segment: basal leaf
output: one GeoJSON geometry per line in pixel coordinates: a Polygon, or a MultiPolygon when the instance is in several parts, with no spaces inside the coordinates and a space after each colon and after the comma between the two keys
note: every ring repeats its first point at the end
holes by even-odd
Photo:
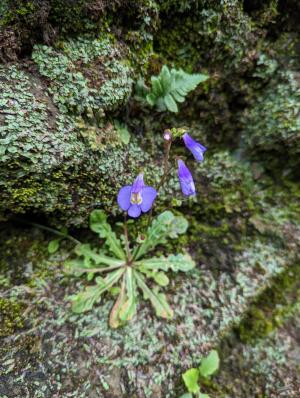
{"type": "Polygon", "coordinates": [[[128,321],[132,319],[136,312],[137,306],[137,296],[136,283],[135,276],[131,267],[127,267],[125,276],[126,284],[126,293],[127,299],[122,306],[120,310],[119,316],[122,321],[128,321]]]}
{"type": "Polygon", "coordinates": [[[168,285],[169,283],[169,279],[165,273],[163,272],[156,272],[158,273],[154,273],[153,278],[158,285],[164,287],[168,285]]]}
{"type": "Polygon", "coordinates": [[[174,272],[182,271],[180,272],[187,272],[195,267],[195,263],[192,259],[189,254],[179,254],[175,255],[172,255],[165,257],[145,259],[136,263],[144,269],[153,270],[159,270],[166,271],[171,270],[174,272]]]}
{"type": "Polygon", "coordinates": [[[121,324],[121,322],[119,316],[120,310],[126,299],[125,290],[125,280],[123,279],[121,290],[117,299],[110,313],[109,320],[109,326],[112,328],[118,328],[121,324]]]}
{"type": "Polygon", "coordinates": [[[90,286],[92,287],[88,287],[83,291],[78,293],[78,294],[71,297],[72,305],[72,311],[76,313],[80,313],[88,311],[92,308],[95,302],[99,302],[101,294],[99,294],[99,290],[98,286],[90,286]]]}
{"type": "Polygon", "coordinates": [[[195,368],[192,368],[188,370],[182,375],[183,380],[188,391],[195,394],[199,392],[200,388],[198,384],[199,374],[199,370],[195,368]]]}
{"type": "Polygon", "coordinates": [[[165,211],[152,221],[152,223],[148,229],[146,235],[146,237],[142,244],[135,249],[134,254],[134,258],[138,259],[159,244],[165,243],[168,237],[173,238],[177,238],[179,234],[182,234],[186,232],[188,226],[188,222],[184,217],[180,216],[174,216],[171,211],[165,211]]]}
{"type": "Polygon", "coordinates": [[[124,260],[113,258],[99,253],[95,250],[91,248],[90,244],[80,244],[75,247],[75,253],[79,256],[83,256],[84,258],[84,267],[87,268],[92,267],[93,263],[97,266],[101,265],[105,265],[115,267],[121,266],[124,264],[124,260]]]}
{"type": "Polygon", "coordinates": [[[216,350],[212,350],[207,357],[202,360],[199,369],[200,374],[204,377],[208,377],[210,376],[218,370],[219,366],[219,356],[217,351],[216,350]]]}
{"type": "Polygon", "coordinates": [[[106,291],[118,281],[124,272],[124,268],[112,272],[107,275],[105,279],[101,278],[101,282],[95,286],[89,286],[83,291],[74,296],[71,297],[72,303],[72,310],[77,313],[85,312],[91,309],[95,302],[99,302],[102,294],[106,291]]]}
{"type": "Polygon", "coordinates": [[[167,302],[165,295],[162,293],[156,292],[150,289],[146,284],[144,280],[144,278],[139,272],[135,271],[134,272],[137,283],[139,287],[143,292],[145,300],[146,299],[150,299],[151,303],[155,310],[157,316],[159,316],[163,318],[170,319],[173,317],[173,312],[168,303],[167,302]]]}
{"type": "MultiPolygon", "coordinates": [[[[142,265],[137,268],[137,269],[145,275],[146,275],[147,278],[151,278],[160,286],[167,286],[169,283],[169,279],[165,273],[161,271],[155,270],[151,270],[150,268],[146,268],[142,265]]],[[[135,264],[138,265],[138,263],[135,264]]]]}
{"type": "Polygon", "coordinates": [[[90,226],[91,230],[99,234],[100,237],[106,240],[106,244],[107,244],[111,252],[116,256],[121,259],[126,259],[126,255],[123,249],[120,241],[112,230],[110,225],[107,221],[107,216],[103,210],[94,210],[90,215],[90,226]]]}

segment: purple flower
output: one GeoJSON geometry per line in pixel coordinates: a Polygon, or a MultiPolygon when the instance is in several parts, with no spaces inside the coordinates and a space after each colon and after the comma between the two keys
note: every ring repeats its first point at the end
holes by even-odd
{"type": "Polygon", "coordinates": [[[203,153],[208,149],[196,141],[187,133],[186,132],[183,136],[183,138],[185,145],[192,153],[195,159],[199,162],[203,161],[204,158],[203,153]]]}
{"type": "Polygon", "coordinates": [[[193,178],[191,173],[185,164],[181,159],[178,159],[178,174],[179,180],[181,187],[182,193],[186,196],[190,196],[195,195],[196,192],[194,183],[193,178]]]}
{"type": "Polygon", "coordinates": [[[129,216],[135,218],[139,217],[142,212],[148,212],[151,208],[154,201],[157,195],[157,191],[153,187],[145,186],[143,178],[143,173],[140,173],[137,177],[132,185],[128,185],[121,188],[118,194],[117,201],[119,206],[122,210],[127,211],[129,216]]]}

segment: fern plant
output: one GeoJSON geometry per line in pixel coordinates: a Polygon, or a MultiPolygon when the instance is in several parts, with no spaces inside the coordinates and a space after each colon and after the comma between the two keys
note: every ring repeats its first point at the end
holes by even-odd
{"type": "Polygon", "coordinates": [[[137,85],[137,98],[141,99],[145,99],[150,106],[155,106],[160,111],[167,111],[178,113],[178,103],[183,103],[187,94],[194,89],[201,83],[207,80],[209,76],[205,74],[190,74],[185,72],[181,69],[178,70],[174,69],[169,70],[169,68],[165,65],[164,65],[159,75],[151,77],[151,89],[149,89],[141,79],[137,85]]]}
{"type": "Polygon", "coordinates": [[[105,244],[100,248],[94,248],[89,244],[78,244],[75,249],[76,258],[66,263],[67,270],[78,275],[86,275],[88,281],[94,280],[95,284],[87,287],[76,295],[71,296],[73,312],[80,313],[91,310],[95,303],[99,303],[103,294],[108,291],[117,290],[118,296],[116,301],[111,310],[109,323],[112,328],[116,328],[130,320],[136,313],[139,296],[138,291],[143,292],[143,297],[151,302],[157,316],[168,319],[172,318],[173,312],[167,301],[165,294],[159,288],[164,287],[170,283],[166,271],[180,272],[186,272],[194,268],[195,264],[188,254],[181,254],[147,258],[143,257],[153,250],[158,244],[162,245],[166,244],[168,238],[173,239],[186,232],[188,224],[185,218],[181,216],[174,216],[172,212],[166,211],[153,220],[143,240],[130,252],[126,246],[126,239],[123,235],[123,242],[116,236],[107,220],[106,214],[101,210],[94,210],[90,217],[90,229],[98,234],[100,238],[105,240],[105,244]],[[149,279],[153,281],[151,285],[147,284],[149,279]]]}

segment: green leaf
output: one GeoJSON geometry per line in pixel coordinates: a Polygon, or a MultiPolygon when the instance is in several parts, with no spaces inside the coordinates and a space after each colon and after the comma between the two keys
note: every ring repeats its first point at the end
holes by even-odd
{"type": "Polygon", "coordinates": [[[125,276],[126,280],[126,293],[127,299],[121,307],[119,316],[122,321],[128,321],[132,319],[136,312],[137,308],[137,296],[136,283],[135,276],[131,267],[127,267],[125,276]]]}
{"type": "Polygon", "coordinates": [[[154,106],[156,102],[156,96],[153,94],[147,94],[146,99],[149,104],[149,105],[154,106]]]}
{"type": "Polygon", "coordinates": [[[144,280],[144,278],[139,272],[135,271],[134,270],[134,274],[138,285],[143,292],[145,300],[146,299],[150,299],[151,303],[155,310],[157,316],[168,319],[171,319],[173,316],[173,312],[168,303],[167,302],[165,295],[162,293],[156,292],[150,289],[146,284],[144,280]]]}
{"type": "Polygon", "coordinates": [[[92,287],[87,287],[83,292],[79,292],[77,295],[71,296],[72,304],[72,311],[76,313],[82,313],[88,311],[93,307],[94,303],[99,301],[100,299],[99,289],[98,286],[90,286],[92,287]]]}
{"type": "Polygon", "coordinates": [[[55,253],[59,248],[60,239],[57,239],[50,241],[48,245],[48,252],[51,254],[55,253]]]}
{"type": "Polygon", "coordinates": [[[165,65],[164,65],[161,70],[160,75],[159,73],[158,79],[160,82],[162,89],[160,93],[161,94],[165,93],[163,92],[168,92],[168,91],[172,86],[173,79],[168,67],[165,65]]]}
{"type": "Polygon", "coordinates": [[[214,373],[218,370],[219,366],[219,356],[217,351],[216,350],[212,350],[207,357],[202,360],[199,369],[201,375],[206,378],[214,373]]]}
{"type": "Polygon", "coordinates": [[[187,272],[195,267],[195,263],[192,259],[189,254],[178,254],[176,255],[171,255],[167,257],[153,258],[142,260],[135,264],[142,266],[142,269],[159,270],[166,271],[171,270],[174,272],[182,271],[180,272],[187,272]]]}
{"type": "Polygon", "coordinates": [[[178,107],[176,102],[180,103],[184,102],[186,95],[197,87],[201,83],[208,79],[209,76],[204,74],[190,74],[185,72],[181,69],[178,70],[174,69],[169,70],[169,68],[164,64],[159,75],[151,77],[151,89],[149,93],[144,91],[144,95],[151,106],[155,106],[159,111],[163,111],[167,109],[171,112],[178,112],[178,107]]]}
{"type": "Polygon", "coordinates": [[[125,270],[122,268],[112,272],[107,275],[106,278],[97,278],[99,283],[95,286],[91,286],[87,287],[84,291],[77,294],[71,297],[72,302],[72,310],[77,313],[85,312],[91,309],[95,302],[99,302],[102,294],[115,284],[120,278],[123,274],[125,270]]]}
{"type": "MultiPolygon", "coordinates": [[[[163,286],[163,287],[168,285],[169,283],[169,279],[166,274],[162,272],[158,272],[157,270],[153,270],[145,268],[142,265],[138,267],[138,270],[144,274],[148,278],[152,278],[158,285],[163,286]]],[[[139,263],[135,263],[136,265],[139,263]]]]}
{"type": "Polygon", "coordinates": [[[193,395],[190,393],[186,393],[182,395],[181,394],[180,398],[193,398],[193,395]]]}
{"type": "Polygon", "coordinates": [[[110,327],[115,328],[120,326],[126,322],[132,319],[136,312],[137,306],[137,295],[135,278],[133,273],[132,268],[128,267],[125,272],[120,293],[117,300],[114,305],[110,314],[109,323],[110,327]]]}
{"type": "Polygon", "coordinates": [[[156,283],[161,286],[164,287],[168,285],[169,283],[169,279],[165,273],[163,272],[157,272],[159,273],[154,273],[153,277],[156,283]]]}
{"type": "Polygon", "coordinates": [[[116,235],[112,230],[110,225],[107,221],[107,216],[103,210],[94,210],[90,215],[90,226],[91,230],[99,234],[100,238],[106,239],[106,242],[111,252],[121,259],[126,259],[126,255],[122,247],[120,240],[116,236],[116,235]]]}
{"type": "MultiPolygon", "coordinates": [[[[116,267],[124,265],[124,260],[113,258],[99,253],[94,249],[91,248],[90,244],[80,244],[75,247],[75,253],[79,256],[83,256],[84,258],[84,268],[89,268],[93,266],[94,263],[97,266],[101,265],[105,265],[109,266],[116,267]]],[[[75,267],[80,264],[75,262],[73,262],[75,267]]]]}
{"type": "Polygon", "coordinates": [[[187,389],[190,393],[195,393],[199,392],[200,388],[198,384],[199,374],[199,370],[195,368],[190,368],[192,369],[187,370],[182,376],[184,382],[187,389]]]}
{"type": "Polygon", "coordinates": [[[122,142],[123,143],[126,145],[129,143],[130,139],[130,133],[126,125],[122,123],[121,123],[117,120],[115,120],[114,123],[114,125],[117,131],[122,142]]]}
{"type": "Polygon", "coordinates": [[[199,393],[198,398],[209,398],[211,397],[207,394],[199,393]]]}
{"type": "Polygon", "coordinates": [[[122,285],[121,290],[117,299],[110,313],[109,320],[109,326],[112,328],[118,328],[121,324],[120,320],[119,315],[120,310],[126,299],[125,290],[125,282],[123,277],[123,281],[122,285]]]}
{"type": "Polygon", "coordinates": [[[152,223],[148,229],[146,235],[146,237],[142,244],[135,249],[134,254],[134,258],[138,259],[148,252],[154,248],[159,244],[164,244],[167,238],[169,237],[173,239],[178,237],[178,235],[185,233],[188,227],[188,223],[186,219],[182,216],[174,216],[171,211],[165,211],[152,221],[152,223]]]}
{"type": "Polygon", "coordinates": [[[156,77],[152,76],[151,79],[152,86],[152,90],[154,95],[157,96],[161,95],[163,93],[163,89],[161,85],[160,80],[156,77]]]}
{"type": "Polygon", "coordinates": [[[175,100],[174,99],[170,94],[166,94],[164,97],[164,101],[167,108],[170,112],[178,113],[178,107],[175,100]]]}

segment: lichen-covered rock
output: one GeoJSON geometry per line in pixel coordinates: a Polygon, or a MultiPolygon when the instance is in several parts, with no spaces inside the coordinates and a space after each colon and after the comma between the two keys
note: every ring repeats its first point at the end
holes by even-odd
{"type": "Polygon", "coordinates": [[[291,72],[284,72],[275,83],[271,82],[253,101],[253,105],[245,110],[243,122],[244,126],[242,137],[243,144],[247,152],[256,160],[262,161],[269,170],[273,173],[280,169],[285,175],[299,172],[300,138],[300,117],[299,113],[300,101],[300,91],[298,79],[298,75],[291,72]]]}
{"type": "MultiPolygon", "coordinates": [[[[69,112],[81,114],[90,110],[97,112],[102,112],[102,118],[105,111],[113,111],[125,105],[131,93],[132,84],[131,71],[125,60],[121,59],[121,49],[112,44],[112,40],[105,36],[96,39],[84,37],[57,43],[57,48],[36,45],[31,56],[38,66],[38,69],[41,75],[46,78],[49,83],[47,88],[53,97],[53,102],[59,107],[62,112],[69,112]]],[[[126,51],[125,46],[122,52],[126,51]]]]}
{"type": "MultiPolygon", "coordinates": [[[[100,204],[110,209],[119,187],[130,176],[135,173],[145,156],[135,143],[125,147],[115,127],[107,122],[92,124],[88,118],[84,120],[63,112],[48,93],[45,84],[38,75],[34,75],[15,66],[0,66],[1,93],[0,134],[0,158],[1,213],[23,213],[29,210],[38,212],[49,213],[57,212],[65,215],[69,223],[81,223],[93,207],[100,204]]],[[[108,98],[115,89],[106,87],[108,98]]]]}

